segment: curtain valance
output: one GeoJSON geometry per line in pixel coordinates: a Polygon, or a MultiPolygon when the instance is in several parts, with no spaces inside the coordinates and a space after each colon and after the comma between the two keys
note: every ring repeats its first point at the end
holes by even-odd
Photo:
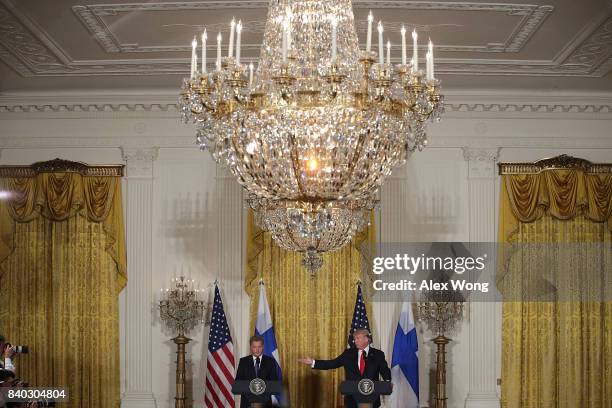
{"type": "Polygon", "coordinates": [[[37,163],[28,167],[8,166],[0,167],[0,189],[2,196],[0,203],[0,265],[10,255],[14,248],[15,222],[28,222],[38,217],[43,217],[55,221],[63,221],[77,215],[82,216],[93,222],[101,223],[108,237],[106,250],[116,263],[119,276],[119,290],[126,285],[126,259],[122,209],[121,182],[123,166],[88,166],[82,163],[72,162],[57,159],[52,161],[37,163]]]}

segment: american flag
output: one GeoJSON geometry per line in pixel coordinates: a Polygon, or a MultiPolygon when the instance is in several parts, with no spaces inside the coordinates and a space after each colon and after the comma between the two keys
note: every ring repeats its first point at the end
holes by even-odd
{"type": "Polygon", "coordinates": [[[359,283],[356,300],[351,327],[348,337],[347,343],[349,348],[355,347],[354,340],[352,335],[354,330],[360,328],[364,328],[370,330],[370,328],[365,305],[362,294],[361,285],[359,283]]]}
{"type": "Polygon", "coordinates": [[[235,361],[232,341],[219,290],[217,285],[215,285],[215,290],[211,324],[208,346],[205,398],[205,405],[209,408],[221,408],[234,407],[234,397],[230,390],[234,379],[235,361]]]}

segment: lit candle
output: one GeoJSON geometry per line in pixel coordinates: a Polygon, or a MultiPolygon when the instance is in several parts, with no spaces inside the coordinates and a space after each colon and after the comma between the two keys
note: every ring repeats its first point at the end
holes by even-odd
{"type": "Polygon", "coordinates": [[[205,29],[201,36],[202,42],[202,50],[201,54],[202,56],[201,67],[201,71],[202,73],[206,73],[207,71],[206,67],[207,61],[206,51],[207,33],[206,29],[205,29]]]}
{"type": "Polygon", "coordinates": [[[241,38],[242,24],[240,19],[236,27],[236,65],[240,65],[241,44],[241,38]]]}
{"type": "Polygon", "coordinates": [[[433,80],[434,78],[434,61],[433,48],[433,44],[430,39],[429,44],[430,63],[430,79],[433,80]]]}
{"type": "Polygon", "coordinates": [[[253,81],[253,77],[254,67],[253,63],[250,63],[249,66],[249,86],[252,86],[253,81]]]}
{"type": "Polygon", "coordinates": [[[418,38],[416,30],[413,30],[412,34],[413,42],[413,65],[412,70],[415,74],[418,70],[418,45],[417,38],[418,38]]]}
{"type": "Polygon", "coordinates": [[[221,70],[221,47],[222,35],[220,32],[217,37],[217,60],[216,62],[217,70],[221,70]]]}
{"type": "Polygon", "coordinates": [[[407,56],[406,47],[406,30],[404,26],[402,25],[401,31],[402,41],[402,64],[405,65],[406,65],[407,56]]]}
{"type": "Polygon", "coordinates": [[[378,24],[379,42],[379,62],[380,64],[384,64],[384,58],[383,39],[383,30],[384,32],[383,26],[381,21],[380,20],[378,24]]]}
{"type": "Polygon", "coordinates": [[[192,79],[195,78],[196,74],[197,66],[196,68],[197,62],[197,54],[196,56],[197,41],[195,37],[194,38],[192,42],[192,48],[191,67],[190,76],[192,79]]]}
{"type": "Polygon", "coordinates": [[[230,33],[228,51],[228,57],[233,57],[234,34],[236,25],[235,20],[233,17],[230,26],[230,33]]]}
{"type": "Polygon", "coordinates": [[[332,33],[332,46],[331,57],[333,63],[336,59],[337,55],[337,19],[334,15],[331,19],[332,33]]]}
{"type": "Polygon", "coordinates": [[[390,40],[388,40],[387,45],[387,64],[391,65],[391,44],[390,40]]]}
{"type": "Polygon", "coordinates": [[[368,15],[368,27],[367,34],[366,51],[367,53],[371,52],[372,29],[373,15],[371,11],[371,9],[368,15]]]}

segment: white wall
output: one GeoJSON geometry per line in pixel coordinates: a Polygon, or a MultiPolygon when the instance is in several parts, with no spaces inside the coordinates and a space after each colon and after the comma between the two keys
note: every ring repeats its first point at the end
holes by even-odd
{"type": "MultiPolygon", "coordinates": [[[[149,257],[150,270],[128,271],[134,283],[134,273],[150,273],[143,288],[132,286],[133,299],[126,299],[126,290],[120,298],[121,310],[122,390],[125,394],[124,407],[173,407],[175,349],[169,334],[161,326],[154,309],[157,292],[182,268],[205,287],[219,278],[237,354],[246,353],[249,331],[248,310],[249,300],[243,291],[244,213],[240,188],[214,164],[208,153],[199,151],[193,144],[193,128],[179,124],[173,95],[142,96],[108,95],[88,96],[88,101],[98,101],[98,107],[83,103],[84,96],[0,96],[0,164],[28,164],[57,157],[97,164],[129,162],[125,189],[137,181],[151,188],[145,195],[124,194],[127,206],[151,210],[150,232],[134,238],[146,240],[145,248],[137,248],[127,255],[134,261],[149,257]],[[129,314],[131,301],[151,306],[145,308],[151,323],[145,333],[136,330],[138,315],[129,314]],[[125,356],[130,344],[150,356],[147,365],[125,356]],[[155,154],[132,154],[141,151],[155,154]]],[[[612,161],[612,97],[588,96],[481,95],[449,95],[449,111],[441,123],[430,125],[430,147],[412,157],[406,166],[396,171],[381,191],[378,233],[382,241],[465,241],[485,236],[494,239],[499,179],[493,166],[498,153],[498,161],[529,161],[564,153],[600,162],[612,161]],[[490,216],[469,210],[484,199],[496,208],[490,216]],[[475,156],[466,153],[465,147],[479,150],[475,156]]],[[[449,346],[448,375],[449,408],[470,407],[495,407],[496,381],[500,371],[500,306],[492,304],[492,314],[484,308],[468,310],[463,325],[449,346]],[[485,321],[471,322],[469,316],[486,316],[485,321]],[[479,333],[487,333],[491,336],[483,341],[479,333]],[[483,378],[483,366],[490,369],[483,378]]],[[[203,366],[207,332],[206,327],[189,334],[193,341],[188,347],[196,407],[202,407],[203,366]]],[[[375,304],[373,321],[376,343],[390,354],[398,313],[396,304],[375,304]]],[[[427,406],[434,359],[429,333],[419,325],[421,398],[423,406],[427,406]]],[[[145,230],[141,221],[128,217],[125,227],[145,230]]]]}

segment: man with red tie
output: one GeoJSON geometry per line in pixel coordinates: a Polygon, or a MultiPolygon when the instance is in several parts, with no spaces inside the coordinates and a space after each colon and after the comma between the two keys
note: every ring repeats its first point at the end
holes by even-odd
{"type": "MultiPolygon", "coordinates": [[[[311,358],[303,358],[298,361],[309,365],[314,369],[319,369],[323,370],[334,369],[344,367],[346,380],[351,380],[356,381],[366,378],[377,382],[381,378],[386,381],[391,381],[391,373],[389,368],[383,351],[374,348],[370,346],[370,332],[366,329],[360,328],[353,331],[353,335],[355,347],[347,349],[335,359],[329,360],[314,360],[311,358]]],[[[357,403],[351,396],[345,396],[345,406],[348,408],[357,408],[357,403]]],[[[380,397],[374,404],[374,408],[380,407],[380,397]]]]}

